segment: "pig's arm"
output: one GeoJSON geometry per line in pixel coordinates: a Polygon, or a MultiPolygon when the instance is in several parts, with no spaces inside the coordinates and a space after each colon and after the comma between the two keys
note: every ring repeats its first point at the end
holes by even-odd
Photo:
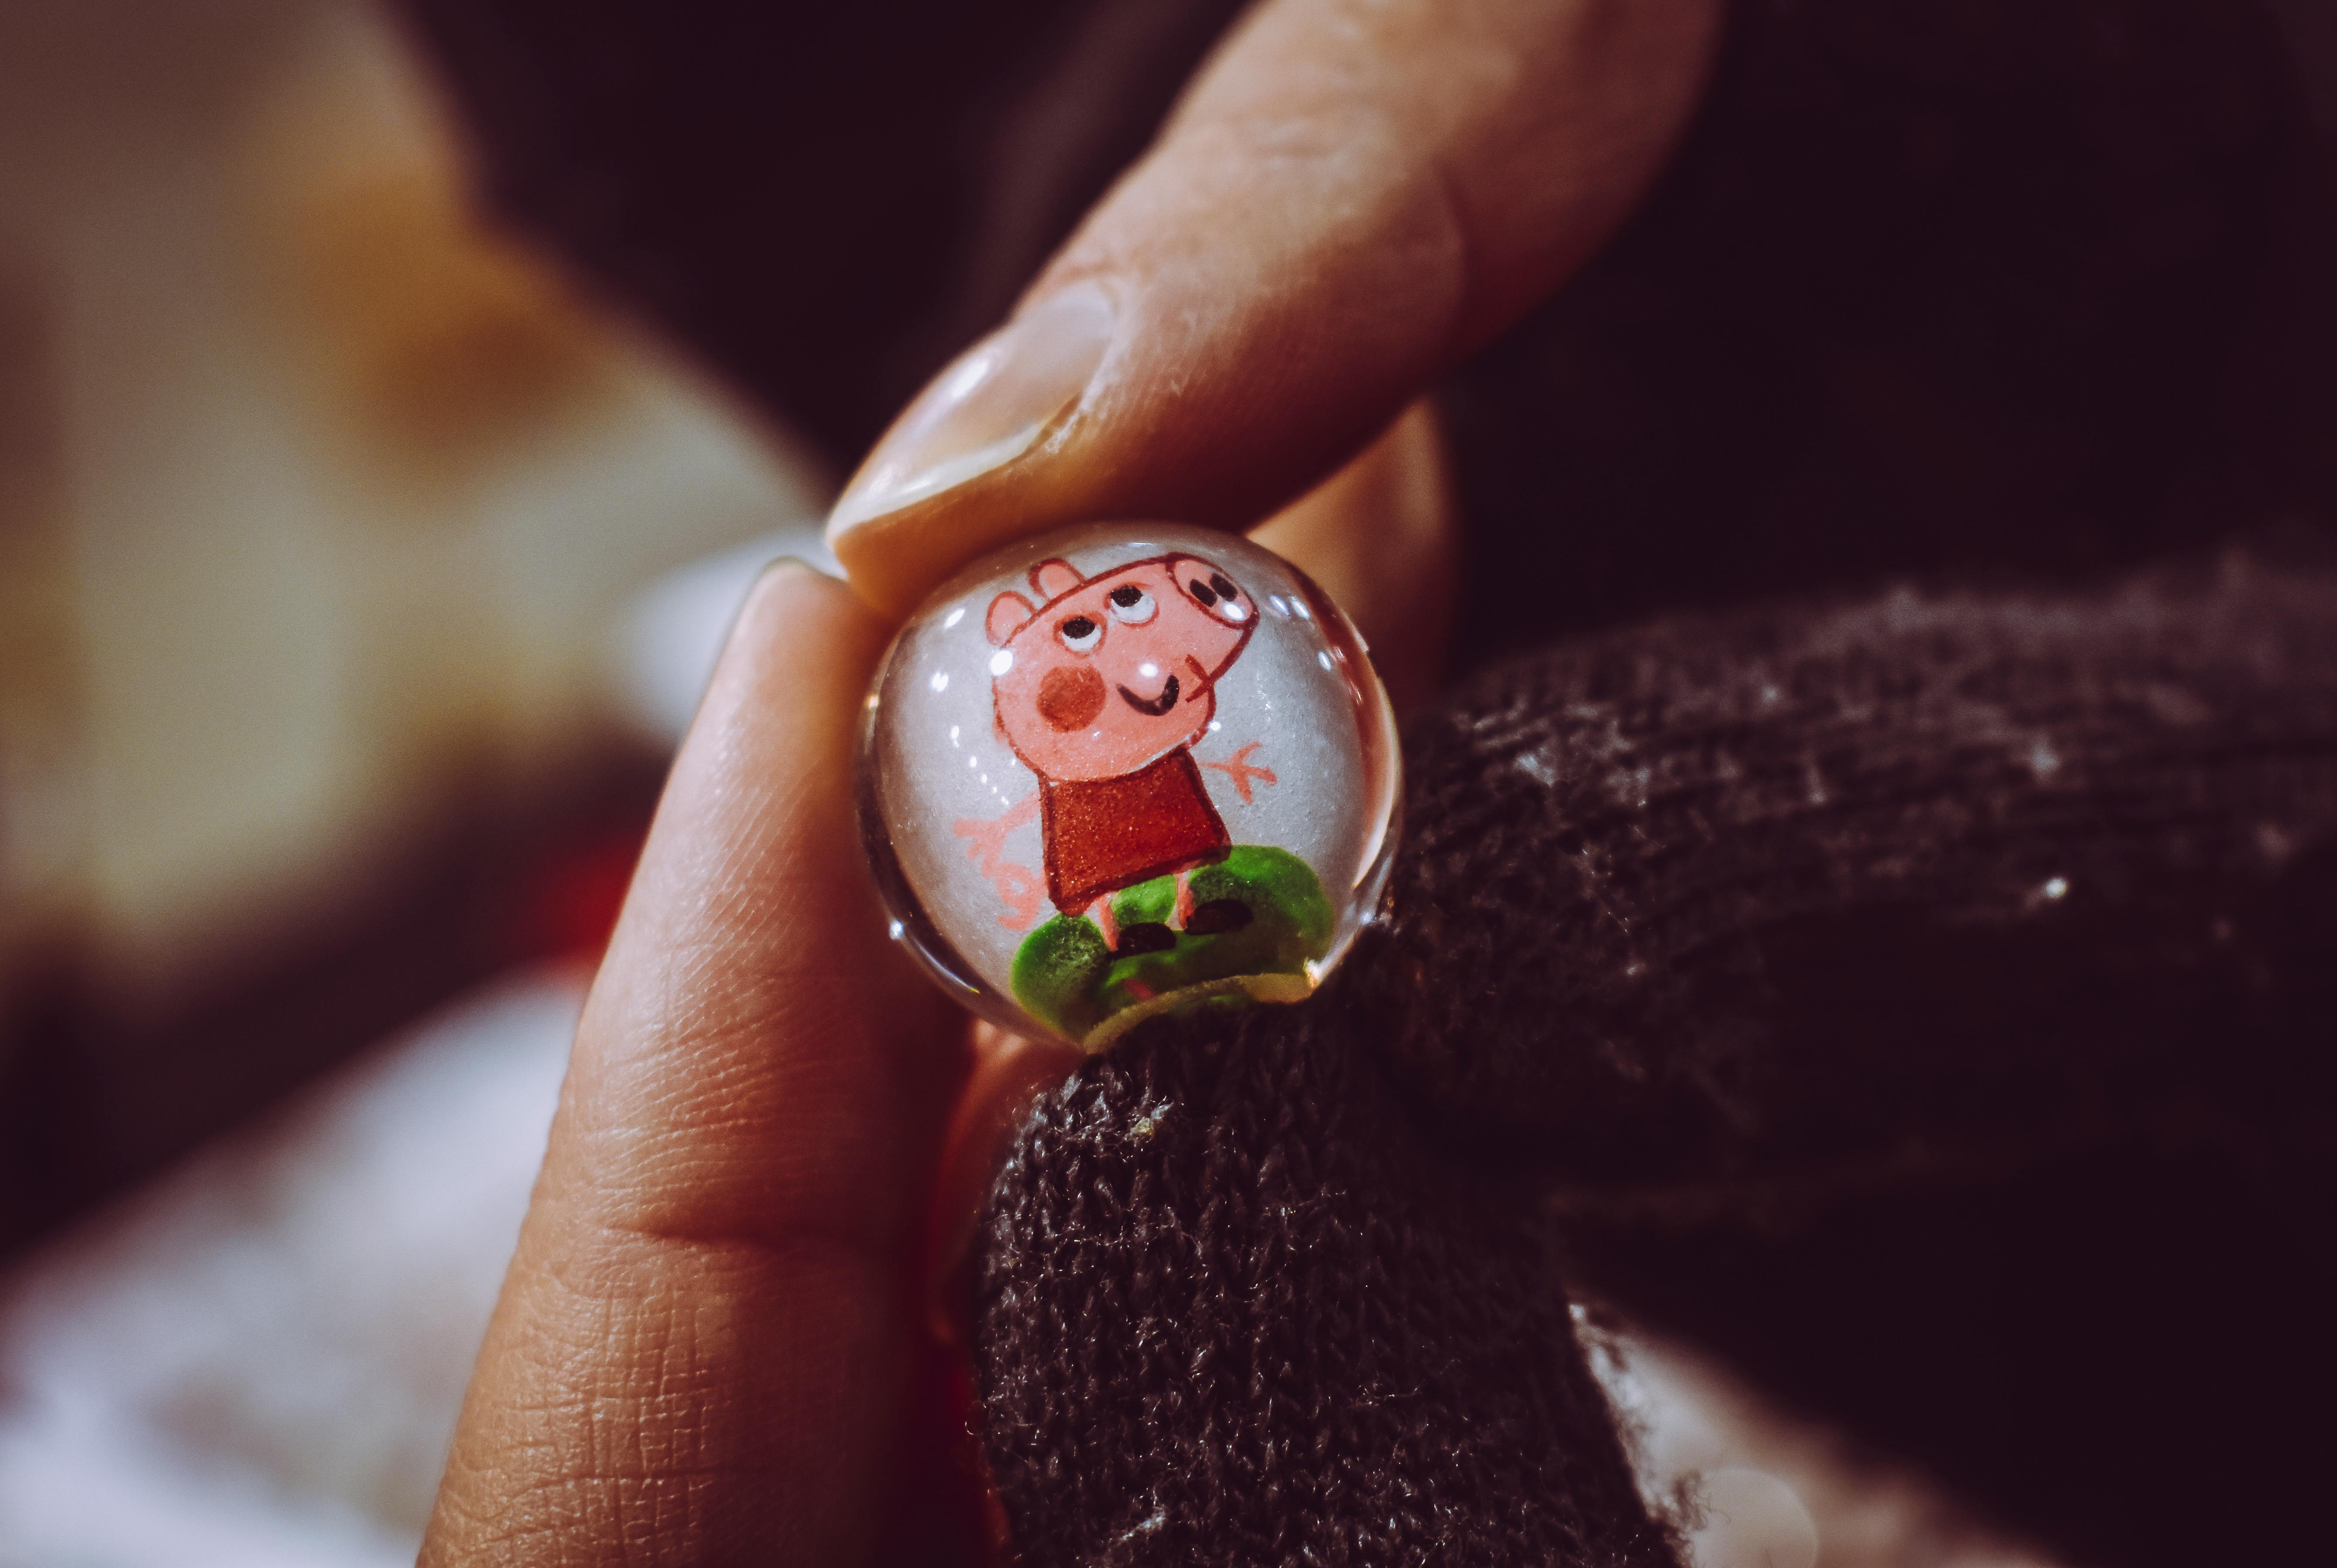
{"type": "Polygon", "coordinates": [[[960,818],[953,823],[953,833],[968,841],[968,855],[996,888],[1006,907],[999,920],[1011,929],[1020,930],[1028,928],[1040,913],[1043,888],[1038,877],[1028,867],[1002,859],[1006,838],[1037,813],[1041,796],[1035,792],[994,819],[960,818]]]}
{"type": "Polygon", "coordinates": [[[1236,751],[1230,759],[1224,761],[1199,761],[1199,765],[1225,773],[1230,779],[1242,803],[1247,805],[1253,802],[1252,780],[1266,785],[1276,784],[1279,780],[1272,771],[1250,763],[1248,758],[1262,746],[1262,741],[1253,741],[1236,751]]]}
{"type": "Polygon", "coordinates": [[[991,873],[1002,853],[1005,840],[1012,833],[1032,819],[1038,811],[1040,798],[1036,792],[994,819],[960,818],[953,823],[953,833],[969,841],[968,854],[987,875],[991,873]]]}

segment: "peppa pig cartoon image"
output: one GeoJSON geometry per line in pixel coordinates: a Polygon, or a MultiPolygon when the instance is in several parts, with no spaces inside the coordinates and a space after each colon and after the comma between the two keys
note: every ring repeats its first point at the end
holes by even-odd
{"type": "Polygon", "coordinates": [[[978,856],[1035,808],[1040,820],[1046,896],[1059,912],[1025,939],[1012,965],[1013,991],[1026,1008],[1076,1038],[1090,1037],[1107,1018],[1118,1027],[1182,1000],[1304,995],[1307,963],[1326,947],[1332,913],[1318,880],[1303,860],[1274,846],[1237,844],[1203,781],[1204,766],[1225,772],[1242,803],[1276,775],[1249,760],[1264,743],[1253,740],[1227,762],[1197,763],[1192,748],[1212,731],[1217,687],[1257,631],[1258,606],[1219,565],[1180,552],[1117,566],[1089,578],[1064,559],[1047,559],[1028,572],[1029,594],[1003,590],[990,602],[985,618],[997,731],[1038,780],[1037,794],[995,823],[959,825],[978,856]]]}

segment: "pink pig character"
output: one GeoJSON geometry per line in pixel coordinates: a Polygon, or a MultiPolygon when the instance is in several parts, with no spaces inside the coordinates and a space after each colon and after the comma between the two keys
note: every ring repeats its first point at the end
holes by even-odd
{"type": "Polygon", "coordinates": [[[1189,749],[1208,730],[1216,709],[1215,686],[1241,653],[1257,624],[1257,606],[1220,568],[1194,555],[1171,554],[1122,565],[1089,579],[1062,559],[1045,560],[1028,574],[1039,603],[1012,590],[998,594],[986,611],[985,634],[1000,650],[992,662],[996,723],[1013,753],[1037,774],[1046,880],[1051,901],[1068,916],[1086,911],[1114,950],[1122,945],[1110,909],[1110,893],[1159,876],[1178,875],[1177,922],[1195,933],[1247,920],[1247,910],[1191,909],[1188,872],[1225,857],[1231,843],[1189,749]]]}

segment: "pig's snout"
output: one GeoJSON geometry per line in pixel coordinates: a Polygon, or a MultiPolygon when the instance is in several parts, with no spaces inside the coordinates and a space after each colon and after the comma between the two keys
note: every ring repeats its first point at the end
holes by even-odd
{"type": "Polygon", "coordinates": [[[1080,729],[1091,724],[1106,705],[1107,696],[1105,682],[1090,665],[1059,667],[1048,671],[1041,681],[1036,705],[1041,716],[1056,730],[1066,732],[1080,729]]]}

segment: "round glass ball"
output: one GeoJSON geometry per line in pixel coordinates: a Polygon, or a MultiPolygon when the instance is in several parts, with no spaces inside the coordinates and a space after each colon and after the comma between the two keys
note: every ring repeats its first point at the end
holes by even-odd
{"type": "Polygon", "coordinates": [[[1399,830],[1401,766],[1392,711],[1360,638],[1317,586],[1285,560],[1237,536],[1175,524],[1110,524],[1070,531],[1010,547],[974,564],[936,590],[906,622],[883,659],[866,702],[857,780],[863,839],[895,935],[963,1004],[1004,1027],[1102,1050],[1138,1021],[1168,1010],[1299,1000],[1311,993],[1378,911],[1399,830]]]}

